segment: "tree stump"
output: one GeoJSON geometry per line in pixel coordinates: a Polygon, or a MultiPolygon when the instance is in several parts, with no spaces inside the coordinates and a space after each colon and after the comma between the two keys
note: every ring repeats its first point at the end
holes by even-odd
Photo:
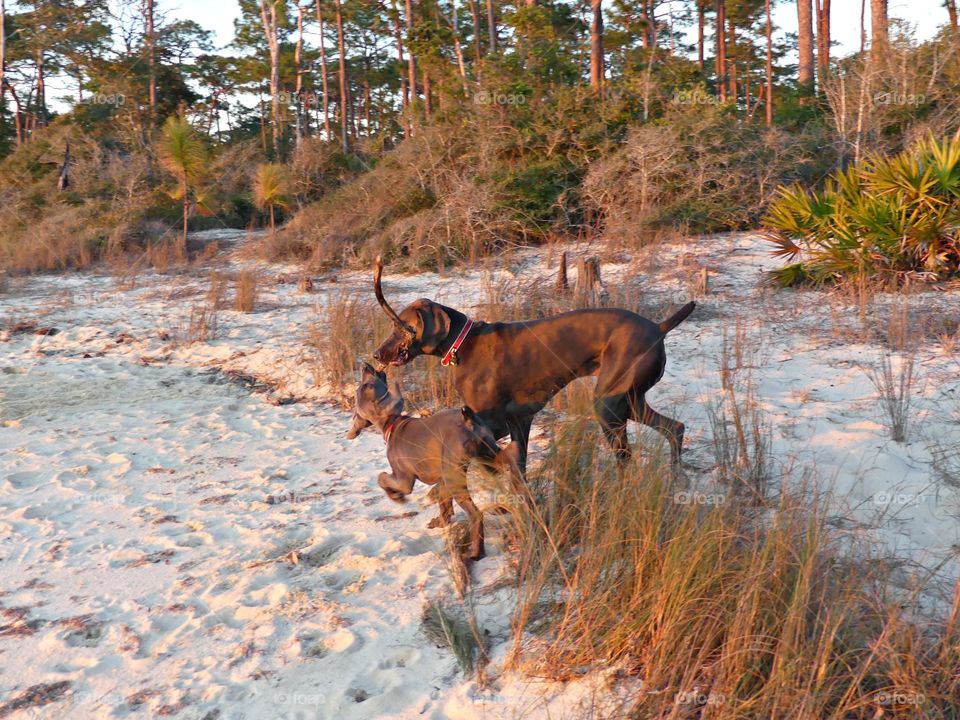
{"type": "Polygon", "coordinates": [[[308,276],[304,275],[299,278],[298,285],[298,291],[302,293],[311,293],[314,289],[314,285],[312,279],[308,276]]]}
{"type": "Polygon", "coordinates": [[[604,305],[608,298],[608,293],[603,284],[600,273],[600,266],[598,257],[590,257],[578,259],[578,268],[575,294],[579,303],[586,305],[604,305]]]}
{"type": "Polygon", "coordinates": [[[556,280],[555,289],[558,294],[566,292],[569,290],[569,285],[567,271],[567,253],[563,252],[561,256],[559,269],[556,280]]]}

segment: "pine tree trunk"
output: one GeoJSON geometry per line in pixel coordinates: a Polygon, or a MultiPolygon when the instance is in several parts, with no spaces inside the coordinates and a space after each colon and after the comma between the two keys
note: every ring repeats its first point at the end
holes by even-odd
{"type": "Polygon", "coordinates": [[[151,124],[155,124],[156,120],[157,99],[156,76],[156,61],[154,15],[154,0],[145,0],[146,28],[146,39],[148,54],[148,99],[150,108],[151,120],[151,124]]]}
{"type": "Polygon", "coordinates": [[[725,0],[716,0],[715,5],[716,16],[715,23],[715,72],[718,95],[721,102],[725,102],[727,98],[726,89],[726,38],[725,27],[726,25],[725,0]]]}
{"type": "Polygon", "coordinates": [[[423,85],[424,107],[425,116],[427,121],[431,120],[433,107],[432,104],[431,79],[428,71],[424,70],[423,73],[423,85]]]}
{"type": "Polygon", "coordinates": [[[458,65],[458,69],[460,74],[463,85],[464,93],[467,94],[465,62],[460,39],[458,12],[458,8],[455,0],[451,4],[452,26],[454,41],[454,47],[458,65]]]}
{"type": "Polygon", "coordinates": [[[945,0],[946,8],[948,12],[950,26],[953,31],[958,31],[958,13],[956,0],[945,0]]]}
{"type": "Polygon", "coordinates": [[[6,45],[5,22],[5,0],[0,0],[0,105],[3,105],[3,101],[6,93],[6,78],[5,74],[6,62],[6,45]]]}
{"type": "Polygon", "coordinates": [[[343,22],[341,0],[335,0],[339,61],[339,81],[341,128],[341,148],[345,155],[350,152],[348,132],[348,88],[346,67],[344,29],[343,22]]]}
{"type": "Polygon", "coordinates": [[[871,54],[876,59],[882,59],[889,46],[889,34],[888,23],[887,0],[870,0],[871,4],[871,54]]]}
{"type": "Polygon", "coordinates": [[[371,99],[370,84],[368,79],[365,79],[363,84],[364,88],[364,111],[365,133],[366,137],[371,135],[371,99]]]}
{"type": "Polygon", "coordinates": [[[702,72],[705,67],[705,14],[705,0],[697,0],[698,32],[698,39],[697,43],[698,53],[698,66],[702,72]]]}
{"type": "Polygon", "coordinates": [[[497,33],[496,18],[494,4],[494,0],[486,0],[488,31],[488,52],[496,52],[497,48],[497,33]]]}
{"type": "MultiPolygon", "coordinates": [[[[408,83],[410,96],[411,120],[411,134],[414,132],[415,124],[414,120],[417,96],[416,61],[413,51],[411,49],[408,54],[408,83]]],[[[405,0],[406,18],[406,24],[408,36],[412,35],[414,27],[413,0],[405,0]]]]}
{"type": "Polygon", "coordinates": [[[319,24],[320,44],[321,83],[323,96],[323,121],[325,134],[328,141],[332,138],[330,124],[329,101],[328,77],[325,48],[324,33],[324,22],[321,7],[321,0],[316,0],[316,16],[319,24]]]}
{"type": "Polygon", "coordinates": [[[797,0],[798,20],[798,81],[801,91],[809,95],[814,93],[814,49],[812,0],[797,0]]]}
{"type": "Polygon", "coordinates": [[[481,58],[480,19],[476,0],[468,0],[473,24],[473,38],[475,61],[475,66],[474,73],[479,77],[479,69],[481,58]]]}
{"type": "Polygon", "coordinates": [[[45,84],[45,77],[44,54],[43,49],[36,50],[36,59],[37,79],[36,83],[37,99],[37,110],[35,118],[35,127],[43,127],[46,123],[45,84]]]}
{"type": "Polygon", "coordinates": [[[736,33],[735,22],[732,16],[727,16],[728,34],[728,43],[725,52],[725,58],[728,70],[728,99],[736,103],[738,99],[738,83],[736,57],[736,33]],[[732,51],[733,59],[731,63],[728,58],[732,51]]]}
{"type": "MultiPolygon", "coordinates": [[[[396,0],[391,0],[394,31],[397,55],[398,67],[402,68],[405,64],[399,13],[396,4],[396,0]]],[[[406,115],[409,105],[409,94],[406,76],[401,72],[400,79],[401,105],[402,112],[406,115]]],[[[404,123],[404,137],[409,138],[413,133],[408,116],[404,123]]]]}
{"type": "Polygon", "coordinates": [[[773,74],[772,51],[772,30],[771,7],[771,0],[765,0],[765,13],[766,57],[765,62],[766,84],[766,96],[765,121],[768,128],[772,126],[773,118],[773,74]]]}
{"type": "Polygon", "coordinates": [[[259,109],[260,133],[262,151],[266,154],[267,150],[266,130],[265,126],[266,120],[265,121],[264,104],[262,94],[262,85],[258,85],[258,95],[259,101],[258,105],[259,109]]]}
{"type": "Polygon", "coordinates": [[[298,147],[302,140],[304,132],[303,123],[303,103],[302,99],[303,83],[302,51],[303,43],[303,7],[297,4],[297,27],[298,33],[294,56],[294,64],[296,73],[295,86],[296,140],[298,147]]]}
{"type": "Polygon", "coordinates": [[[602,0],[591,0],[592,10],[591,38],[590,73],[590,86],[596,93],[602,93],[604,76],[603,29],[602,0]]]}
{"type": "Polygon", "coordinates": [[[830,17],[831,11],[831,0],[816,0],[817,34],[816,38],[817,46],[817,62],[818,74],[821,90],[824,86],[824,82],[830,73],[830,59],[831,25],[830,17]]]}
{"type": "Polygon", "coordinates": [[[277,5],[280,0],[274,0],[268,8],[265,0],[260,0],[261,19],[268,46],[270,57],[270,81],[273,155],[280,160],[281,149],[280,144],[280,74],[279,70],[280,56],[278,33],[277,5]]]}

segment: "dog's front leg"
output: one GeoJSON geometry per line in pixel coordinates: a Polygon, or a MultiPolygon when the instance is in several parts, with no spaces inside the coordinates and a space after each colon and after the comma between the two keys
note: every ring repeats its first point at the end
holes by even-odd
{"type": "Polygon", "coordinates": [[[392,473],[380,472],[378,479],[378,483],[390,499],[399,502],[412,492],[415,478],[411,477],[398,476],[392,473]]]}
{"type": "Polygon", "coordinates": [[[461,508],[466,512],[469,518],[470,528],[470,545],[468,550],[463,557],[467,560],[479,560],[485,557],[485,551],[483,517],[481,512],[474,503],[469,495],[465,492],[457,494],[456,499],[461,508]]]}

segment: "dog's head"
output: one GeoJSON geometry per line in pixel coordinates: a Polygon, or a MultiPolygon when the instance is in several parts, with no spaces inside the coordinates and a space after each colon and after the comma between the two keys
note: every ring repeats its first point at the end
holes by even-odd
{"type": "Polygon", "coordinates": [[[388,385],[385,372],[376,370],[368,364],[364,364],[361,374],[361,380],[356,392],[356,403],[352,425],[347,435],[347,439],[353,439],[364,429],[372,425],[382,429],[391,418],[403,413],[404,401],[396,382],[388,385]]]}
{"type": "Polygon", "coordinates": [[[461,413],[463,424],[472,434],[474,443],[473,452],[480,457],[491,458],[495,457],[499,450],[495,436],[488,426],[476,416],[472,409],[464,405],[461,409],[461,413]]]}
{"type": "Polygon", "coordinates": [[[428,299],[419,299],[405,308],[398,315],[384,299],[381,286],[382,263],[379,256],[376,261],[374,280],[374,287],[377,300],[394,325],[394,332],[373,352],[373,358],[382,365],[403,365],[420,355],[436,354],[440,345],[447,337],[450,331],[451,321],[449,309],[428,299]]]}

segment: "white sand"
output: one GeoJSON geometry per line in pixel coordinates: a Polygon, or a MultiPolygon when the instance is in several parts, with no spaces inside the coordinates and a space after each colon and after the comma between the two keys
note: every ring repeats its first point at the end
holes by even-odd
{"type": "MultiPolygon", "coordinates": [[[[344,439],[350,416],[328,401],[334,389],[316,385],[304,332],[333,292],[358,292],[373,302],[368,273],[338,273],[338,283],[318,281],[314,294],[297,293],[295,268],[249,263],[267,278],[258,313],[219,312],[219,336],[208,342],[178,347],[193,304],[202,302],[208,283],[205,272],[174,276],[145,273],[131,289],[108,277],[80,273],[19,281],[0,300],[0,329],[27,320],[59,329],[56,335],[0,332],[0,708],[34,684],[70,681],[60,700],[10,717],[67,718],[176,716],[186,718],[449,718],[578,717],[604,679],[600,673],[566,685],[539,683],[502,670],[510,639],[510,592],[483,592],[505,572],[496,518],[488,518],[488,556],[474,570],[478,619],[492,642],[491,686],[483,690],[464,678],[451,654],[427,641],[419,626],[424,604],[432,598],[456,598],[444,563],[441,531],[425,529],[433,509],[423,506],[424,487],[404,506],[389,501],[376,486],[375,475],[386,467],[382,439],[369,431],[352,443],[344,439]],[[224,369],[245,373],[267,382],[273,390],[255,394],[226,378],[224,369]],[[302,401],[281,406],[268,401],[292,396],[302,401]],[[295,282],[272,282],[282,272],[295,282]]],[[[759,269],[776,266],[757,237],[714,238],[663,251],[662,271],[637,275],[627,255],[602,268],[607,280],[632,278],[650,293],[651,303],[680,304],[703,264],[712,270],[710,289],[697,312],[669,335],[667,373],[648,398],[653,406],[686,422],[689,475],[695,488],[723,494],[711,481],[712,453],[706,404],[721,397],[718,367],[723,328],[732,329],[738,313],[752,346],[748,368],[771,423],[776,462],[813,470],[821,490],[833,489],[837,523],[873,540],[880,554],[940,569],[944,584],[957,572],[960,506],[956,488],[939,481],[930,464],[939,448],[960,448],[960,359],[932,342],[919,351],[912,428],[906,444],[889,441],[873,386],[860,365],[875,363],[883,349],[874,339],[857,345],[832,334],[831,302],[820,292],[765,292],[758,287],[759,269]]],[[[459,275],[387,276],[386,291],[396,306],[425,295],[468,310],[482,298],[483,271],[459,275]]],[[[554,272],[547,252],[523,251],[510,262],[521,278],[554,272]]],[[[911,301],[931,311],[955,308],[959,293],[929,293],[911,301]]]]}

